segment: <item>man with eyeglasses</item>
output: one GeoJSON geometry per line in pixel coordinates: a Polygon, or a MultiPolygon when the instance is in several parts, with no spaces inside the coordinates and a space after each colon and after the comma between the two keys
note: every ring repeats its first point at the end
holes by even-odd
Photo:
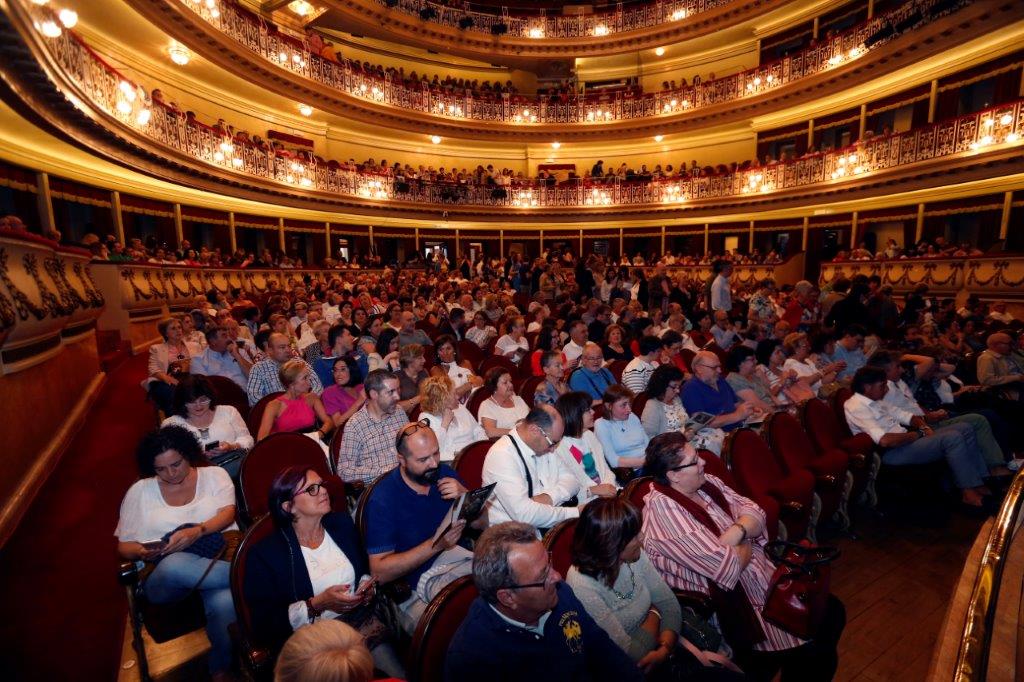
{"type": "Polygon", "coordinates": [[[535,528],[525,523],[505,522],[487,529],[476,543],[473,562],[473,578],[479,594],[448,648],[445,679],[452,682],[482,678],[496,681],[593,680],[638,681],[644,679],[643,672],[589,615],[551,563],[550,555],[538,539],[535,528]]]}
{"type": "Polygon", "coordinates": [[[705,426],[712,428],[719,428],[729,431],[739,427],[753,412],[752,405],[739,399],[732,388],[722,376],[722,366],[720,358],[714,352],[702,351],[696,354],[692,362],[693,377],[685,383],[680,396],[687,413],[692,414],[703,412],[715,415],[714,419],[705,426]]]}
{"type": "Polygon", "coordinates": [[[591,342],[586,342],[579,367],[570,374],[569,385],[572,390],[587,393],[591,398],[594,405],[600,404],[604,393],[608,387],[616,382],[610,371],[603,366],[604,360],[603,351],[598,344],[591,342]]]}
{"type": "MultiPolygon", "coordinates": [[[[279,333],[272,333],[268,338],[266,351],[267,357],[253,365],[249,373],[247,385],[247,390],[250,406],[254,405],[265,396],[273,392],[284,391],[284,387],[279,376],[280,366],[292,358],[291,348],[288,337],[279,333]]],[[[310,374],[311,391],[319,396],[323,392],[323,386],[320,380],[311,367],[307,363],[306,368],[310,374]]]]}
{"type": "Polygon", "coordinates": [[[563,435],[564,422],[558,411],[551,405],[542,404],[533,407],[522,421],[492,445],[485,459],[482,475],[484,484],[497,483],[489,513],[489,521],[491,525],[511,520],[523,522],[541,528],[550,528],[565,519],[579,517],[577,506],[560,506],[575,499],[580,492],[580,484],[573,474],[554,453],[563,435]]]}
{"type": "Polygon", "coordinates": [[[1013,353],[1013,339],[1008,333],[998,332],[988,336],[986,350],[979,355],[977,361],[977,376],[979,384],[986,387],[992,387],[1001,393],[1004,398],[1013,401],[1020,401],[1024,395],[1024,368],[1018,362],[1013,353]]]}

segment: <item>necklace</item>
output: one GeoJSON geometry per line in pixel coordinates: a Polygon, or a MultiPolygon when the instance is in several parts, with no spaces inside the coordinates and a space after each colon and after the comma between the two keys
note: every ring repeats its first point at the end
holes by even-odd
{"type": "Polygon", "coordinates": [[[630,565],[628,564],[624,564],[625,568],[628,570],[630,579],[630,589],[627,594],[623,594],[611,587],[613,593],[619,600],[626,601],[630,600],[633,598],[636,586],[635,583],[635,577],[630,565]]]}

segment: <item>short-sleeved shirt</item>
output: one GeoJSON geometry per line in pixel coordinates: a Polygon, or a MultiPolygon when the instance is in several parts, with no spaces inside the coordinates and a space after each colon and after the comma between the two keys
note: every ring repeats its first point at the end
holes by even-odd
{"type": "MultiPolygon", "coordinates": [[[[431,486],[428,495],[420,495],[411,488],[402,477],[399,468],[395,468],[374,489],[366,507],[366,549],[368,556],[390,552],[401,553],[413,548],[434,534],[445,515],[450,513],[452,502],[443,499],[436,486],[431,486]]],[[[432,566],[435,556],[405,576],[411,588],[415,589],[422,574],[432,566]]],[[[448,477],[460,480],[455,471],[443,463],[439,470],[439,479],[448,477]]]]}
{"type": "MultiPolygon", "coordinates": [[[[701,411],[717,416],[734,412],[739,401],[733,389],[724,378],[719,377],[717,381],[717,391],[695,377],[685,383],[680,397],[686,410],[691,415],[701,411]]],[[[737,428],[740,424],[736,423],[720,427],[727,431],[737,428]]]]}
{"type": "MultiPolygon", "coordinates": [[[[186,523],[200,524],[215,516],[218,510],[235,504],[235,488],[229,475],[222,467],[206,466],[196,468],[197,476],[195,495],[189,503],[179,506],[170,506],[164,499],[155,476],[136,481],[128,490],[121,504],[119,523],[114,535],[122,542],[149,542],[158,540],[171,531],[186,523]]],[[[225,530],[237,530],[237,525],[233,523],[225,530]]]]}

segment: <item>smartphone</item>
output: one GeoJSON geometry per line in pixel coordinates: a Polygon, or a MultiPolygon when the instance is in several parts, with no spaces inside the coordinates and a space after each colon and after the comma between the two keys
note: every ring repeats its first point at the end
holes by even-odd
{"type": "Polygon", "coordinates": [[[363,594],[372,590],[376,586],[377,582],[377,578],[371,578],[371,580],[364,582],[355,592],[355,594],[363,594]]]}
{"type": "Polygon", "coordinates": [[[217,449],[219,446],[219,441],[213,441],[206,444],[204,448],[206,452],[217,449]]]}
{"type": "Polygon", "coordinates": [[[141,543],[143,548],[148,551],[158,551],[163,549],[167,546],[167,542],[161,539],[161,540],[146,542],[141,543]]]}

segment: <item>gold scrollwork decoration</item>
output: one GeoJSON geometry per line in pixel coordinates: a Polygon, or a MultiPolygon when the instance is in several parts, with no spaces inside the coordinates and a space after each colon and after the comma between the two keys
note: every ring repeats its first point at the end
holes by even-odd
{"type": "Polygon", "coordinates": [[[1005,261],[996,261],[992,263],[994,270],[991,276],[984,280],[978,278],[977,273],[982,263],[977,261],[974,261],[969,264],[970,268],[966,283],[969,285],[974,284],[981,286],[986,286],[994,282],[998,282],[1001,278],[1001,274],[1004,268],[1008,267],[1009,263],[1005,261]]]}
{"type": "Polygon", "coordinates": [[[70,315],[75,309],[67,309],[52,291],[47,287],[40,274],[37,255],[27,252],[22,259],[26,272],[32,277],[38,289],[41,303],[41,308],[44,312],[42,319],[47,315],[51,315],[55,317],[70,315]]]}
{"type": "Polygon", "coordinates": [[[65,261],[58,257],[44,259],[44,266],[58,290],[58,294],[65,309],[69,314],[80,308],[85,310],[89,307],[87,302],[72,286],[67,276],[65,261]]]}
{"type": "Polygon", "coordinates": [[[154,272],[146,268],[142,273],[143,278],[149,286],[152,297],[166,300],[170,298],[166,290],[166,288],[161,286],[161,277],[159,271],[156,272],[156,284],[154,284],[154,272]]]}
{"type": "Polygon", "coordinates": [[[134,277],[135,273],[132,269],[127,268],[121,271],[121,276],[130,286],[136,301],[145,300],[151,300],[155,295],[144,293],[141,288],[135,281],[134,277]]]}
{"type": "Polygon", "coordinates": [[[164,271],[163,274],[164,279],[168,282],[175,297],[189,297],[191,294],[191,286],[187,285],[187,289],[182,289],[178,287],[175,278],[175,272],[169,271],[164,271]]]}
{"type": "Polygon", "coordinates": [[[1006,274],[1010,268],[1010,263],[1005,261],[1005,267],[1001,269],[999,279],[1002,284],[1007,287],[1014,288],[1024,284],[1024,276],[1017,280],[1011,280],[1006,278],[1006,274]]]}
{"type": "Polygon", "coordinates": [[[72,269],[82,284],[83,289],[91,307],[96,308],[103,307],[105,301],[103,296],[92,277],[91,271],[87,264],[75,262],[72,269]]]}

